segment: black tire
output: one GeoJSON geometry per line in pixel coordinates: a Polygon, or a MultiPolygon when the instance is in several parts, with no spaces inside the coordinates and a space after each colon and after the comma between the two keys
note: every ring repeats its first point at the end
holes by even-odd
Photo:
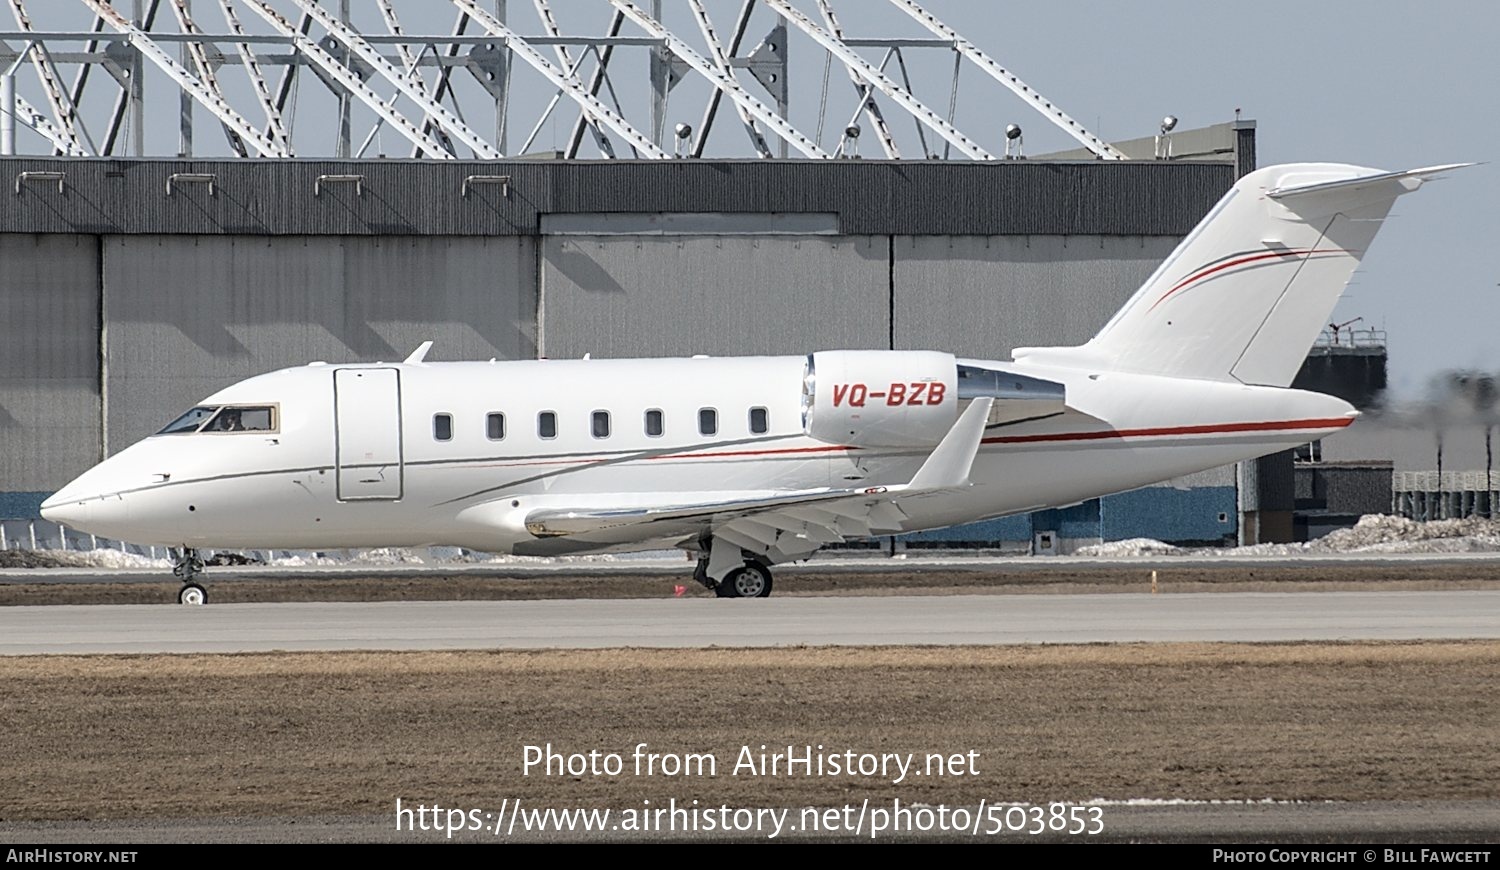
{"type": "Polygon", "coordinates": [[[208,599],[206,589],[197,583],[188,583],[183,585],[179,591],[178,600],[179,604],[196,606],[206,604],[208,599]]]}
{"type": "Polygon", "coordinates": [[[748,562],[743,566],[733,571],[720,582],[716,590],[719,597],[732,598],[765,598],[771,594],[773,582],[772,574],[768,567],[756,562],[748,562]]]}

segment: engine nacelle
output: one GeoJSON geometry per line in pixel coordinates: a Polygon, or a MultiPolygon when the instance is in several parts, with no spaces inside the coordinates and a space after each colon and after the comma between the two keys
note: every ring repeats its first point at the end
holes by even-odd
{"type": "Polygon", "coordinates": [[[957,364],[954,356],[936,351],[822,351],[809,356],[804,376],[802,405],[804,428],[809,436],[829,443],[866,447],[935,447],[949,431],[958,415],[957,364]]]}

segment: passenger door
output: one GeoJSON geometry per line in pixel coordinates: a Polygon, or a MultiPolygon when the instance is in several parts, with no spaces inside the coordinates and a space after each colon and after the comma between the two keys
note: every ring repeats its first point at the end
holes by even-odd
{"type": "Polygon", "coordinates": [[[397,500],[403,496],[403,471],[399,371],[393,368],[335,369],[334,377],[337,497],[341,500],[397,500]]]}

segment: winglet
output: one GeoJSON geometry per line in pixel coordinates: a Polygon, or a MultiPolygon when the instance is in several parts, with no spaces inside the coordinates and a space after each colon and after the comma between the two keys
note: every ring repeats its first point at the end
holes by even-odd
{"type": "Polygon", "coordinates": [[[981,397],[973,400],[914,476],[908,485],[908,490],[957,488],[968,485],[970,472],[982,439],[993,401],[992,397],[981,397]]]}
{"type": "Polygon", "coordinates": [[[419,364],[425,361],[425,357],[435,342],[431,340],[425,341],[408,356],[404,361],[405,364],[419,364]]]}

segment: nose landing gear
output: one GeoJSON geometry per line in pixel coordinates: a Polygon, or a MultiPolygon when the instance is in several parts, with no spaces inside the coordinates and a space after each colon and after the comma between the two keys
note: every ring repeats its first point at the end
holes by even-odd
{"type": "Polygon", "coordinates": [[[182,548],[173,566],[173,575],[184,582],[178,594],[178,603],[185,605],[203,605],[207,603],[207,590],[193,579],[204,571],[204,563],[194,548],[182,548]]]}

